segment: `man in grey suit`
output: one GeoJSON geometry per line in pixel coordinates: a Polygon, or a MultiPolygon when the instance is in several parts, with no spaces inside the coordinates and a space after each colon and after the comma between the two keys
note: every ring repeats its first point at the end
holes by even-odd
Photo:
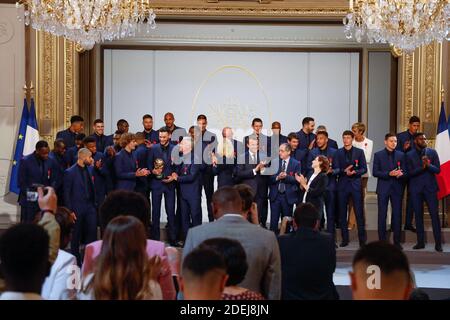
{"type": "Polygon", "coordinates": [[[183,251],[183,258],[191,252],[196,247],[205,240],[217,237],[223,237],[233,239],[239,241],[244,248],[247,256],[248,270],[244,280],[239,285],[250,290],[260,293],[270,300],[279,300],[281,296],[281,268],[279,247],[274,233],[247,221],[247,212],[242,212],[242,202],[238,191],[231,187],[223,187],[215,192],[212,199],[213,214],[216,221],[198,226],[189,230],[183,251]]]}

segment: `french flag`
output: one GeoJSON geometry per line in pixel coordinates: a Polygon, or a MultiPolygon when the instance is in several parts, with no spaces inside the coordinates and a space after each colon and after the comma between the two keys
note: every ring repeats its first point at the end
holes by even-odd
{"type": "Polygon", "coordinates": [[[440,167],[441,169],[440,174],[436,175],[439,187],[438,198],[439,200],[450,194],[450,132],[449,128],[450,124],[450,117],[448,121],[447,120],[445,113],[444,103],[442,103],[441,108],[436,139],[435,148],[438,154],[440,161],[441,166],[440,167]]]}

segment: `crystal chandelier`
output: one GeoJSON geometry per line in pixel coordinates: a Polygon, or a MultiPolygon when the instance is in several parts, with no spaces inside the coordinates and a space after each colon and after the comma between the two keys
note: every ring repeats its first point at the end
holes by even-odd
{"type": "MultiPolygon", "coordinates": [[[[26,25],[31,25],[34,29],[45,31],[57,36],[62,36],[77,43],[84,49],[90,50],[96,43],[133,36],[144,24],[147,32],[156,27],[155,18],[155,14],[150,6],[149,0],[137,0],[133,1],[129,0],[19,0],[16,4],[17,9],[24,8],[24,13],[23,18],[26,25]]],[[[21,15],[18,19],[22,19],[21,15]]]]}
{"type": "Polygon", "coordinates": [[[345,27],[345,34],[348,39],[354,38],[360,43],[365,35],[369,43],[388,43],[397,48],[407,52],[412,52],[416,48],[434,41],[442,42],[444,39],[449,40],[450,11],[449,0],[350,0],[350,9],[348,14],[343,20],[345,27]]]}

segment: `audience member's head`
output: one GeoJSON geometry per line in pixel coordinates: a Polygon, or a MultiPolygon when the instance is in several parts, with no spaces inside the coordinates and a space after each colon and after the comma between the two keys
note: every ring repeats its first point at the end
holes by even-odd
{"type": "Polygon", "coordinates": [[[232,187],[223,187],[214,192],[212,199],[212,205],[214,218],[218,219],[227,213],[242,214],[242,201],[238,191],[232,187]]]}
{"type": "Polygon", "coordinates": [[[413,290],[410,295],[409,300],[430,300],[430,298],[429,296],[424,290],[416,288],[416,289],[413,290]]]}
{"type": "Polygon", "coordinates": [[[60,227],[60,249],[65,249],[68,245],[70,242],[71,238],[71,234],[75,224],[71,210],[65,207],[58,207],[55,216],[55,218],[60,227]]]}
{"type": "Polygon", "coordinates": [[[40,294],[42,286],[50,271],[49,254],[49,237],[46,231],[40,226],[33,224],[18,224],[7,229],[0,239],[0,266],[6,285],[6,291],[40,294]]]}
{"type": "Polygon", "coordinates": [[[311,228],[317,230],[320,224],[320,215],[318,211],[313,204],[309,203],[303,203],[296,207],[294,214],[294,226],[296,229],[301,228],[311,228]]]}
{"type": "Polygon", "coordinates": [[[234,186],[234,187],[238,192],[242,201],[242,214],[248,214],[254,201],[255,195],[252,188],[249,185],[245,184],[239,184],[234,186]]]}
{"type": "Polygon", "coordinates": [[[152,293],[149,284],[150,280],[156,278],[155,271],[149,261],[146,251],[146,233],[144,225],[136,218],[132,216],[119,216],[110,221],[106,228],[104,233],[101,251],[95,266],[94,277],[91,283],[93,287],[93,295],[96,300],[138,300],[151,297],[152,293]]]}
{"type": "Polygon", "coordinates": [[[353,260],[353,270],[350,274],[353,299],[358,300],[378,299],[389,300],[405,300],[409,299],[412,289],[412,283],[408,259],[401,249],[387,242],[381,241],[376,241],[368,244],[359,249],[353,260]]]}
{"type": "Polygon", "coordinates": [[[216,251],[222,255],[225,261],[226,271],[228,275],[228,279],[225,286],[236,286],[243,281],[247,272],[248,268],[247,259],[245,251],[243,247],[239,241],[231,239],[225,238],[212,238],[202,242],[199,247],[202,248],[208,248],[212,249],[216,251]]]}
{"type": "Polygon", "coordinates": [[[100,208],[99,214],[101,230],[104,230],[109,222],[116,217],[122,215],[127,215],[134,216],[142,222],[147,229],[150,219],[150,213],[149,203],[142,194],[136,192],[123,190],[116,190],[109,193],[108,194],[100,208]]]}
{"type": "Polygon", "coordinates": [[[196,248],[186,256],[183,262],[182,267],[180,283],[180,288],[183,294],[185,300],[220,300],[228,278],[226,271],[226,265],[223,257],[217,251],[207,248],[196,248]]]}

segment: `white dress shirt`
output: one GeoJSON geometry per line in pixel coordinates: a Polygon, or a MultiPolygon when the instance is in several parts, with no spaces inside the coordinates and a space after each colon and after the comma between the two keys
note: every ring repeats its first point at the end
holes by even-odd
{"type": "Polygon", "coordinates": [[[370,165],[372,156],[373,146],[373,141],[365,137],[363,141],[359,142],[357,142],[354,138],[353,142],[353,146],[362,149],[364,152],[365,157],[367,165],[367,173],[362,176],[363,177],[371,177],[370,165]]]}
{"type": "Polygon", "coordinates": [[[76,292],[75,288],[69,289],[67,283],[70,277],[76,276],[77,274],[74,270],[74,268],[77,268],[77,262],[75,256],[62,250],[59,250],[57,257],[54,263],[51,268],[50,275],[46,278],[42,288],[41,294],[44,299],[53,300],[73,300],[76,296],[76,292]]]}

